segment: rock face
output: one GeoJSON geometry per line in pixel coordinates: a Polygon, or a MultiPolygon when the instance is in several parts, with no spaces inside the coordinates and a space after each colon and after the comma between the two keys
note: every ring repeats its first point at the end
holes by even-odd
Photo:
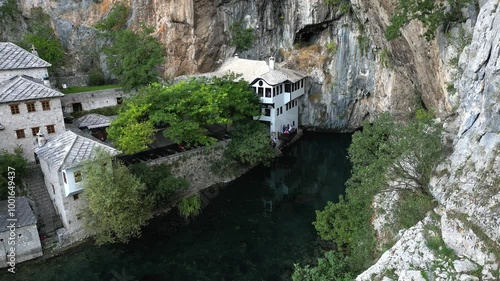
{"type": "MultiPolygon", "coordinates": [[[[341,131],[352,131],[360,126],[362,119],[371,119],[383,111],[389,110],[398,116],[405,117],[414,112],[416,101],[421,99],[425,106],[435,108],[439,114],[446,114],[450,108],[447,104],[442,81],[440,53],[436,42],[429,44],[420,35],[423,31],[419,24],[413,23],[403,31],[403,37],[390,43],[385,40],[383,34],[394,5],[394,0],[352,0],[351,12],[338,12],[339,7],[326,6],[323,0],[279,0],[275,1],[259,0],[242,1],[232,0],[183,0],[173,1],[140,0],[136,1],[125,1],[132,9],[129,27],[135,29],[143,23],[154,28],[154,34],[167,48],[167,58],[163,71],[165,78],[186,74],[212,71],[236,52],[240,52],[240,57],[255,59],[266,59],[272,55],[288,66],[308,72],[311,78],[310,92],[301,106],[301,124],[311,129],[341,131]],[[254,29],[254,44],[250,49],[242,53],[230,44],[231,40],[230,27],[234,22],[241,22],[245,27],[254,29]]],[[[50,16],[53,27],[68,52],[68,62],[63,70],[63,76],[81,74],[97,64],[106,73],[105,58],[98,52],[106,42],[96,32],[93,26],[108,14],[117,0],[73,0],[57,1],[21,0],[18,5],[23,17],[18,16],[18,22],[30,18],[34,9],[39,8],[50,16]]],[[[24,24],[17,22],[11,24],[15,30],[0,29],[2,39],[19,40],[25,29],[18,29],[24,24]]]]}
{"type": "Polygon", "coordinates": [[[444,121],[444,127],[448,144],[446,157],[438,166],[430,183],[430,189],[440,206],[435,211],[440,215],[440,219],[434,223],[428,218],[403,233],[398,242],[380,258],[378,262],[357,278],[357,280],[372,280],[373,276],[402,280],[499,280],[500,252],[500,84],[500,8],[497,0],[483,2],[473,30],[472,42],[461,52],[459,63],[462,73],[456,82],[457,96],[452,99],[452,106],[456,108],[456,112],[444,121]],[[442,237],[443,243],[433,253],[438,255],[433,258],[426,252],[433,244],[432,237],[420,234],[432,229],[438,237],[442,237]],[[441,264],[439,255],[446,252],[451,254],[441,264]],[[421,255],[414,255],[415,251],[420,251],[421,255]],[[423,239],[424,243],[417,243],[423,239]]]}
{"type": "MultiPolygon", "coordinates": [[[[388,42],[383,35],[395,8],[397,0],[351,0],[350,12],[340,12],[339,7],[327,6],[320,0],[212,0],[125,0],[133,11],[127,25],[134,30],[143,23],[154,28],[154,34],[167,48],[167,58],[162,70],[165,78],[188,74],[213,71],[227,58],[238,52],[241,58],[266,59],[274,55],[278,63],[307,72],[310,76],[309,90],[300,107],[301,125],[313,130],[352,131],[358,128],[363,120],[371,120],[383,111],[391,111],[397,118],[404,119],[413,113],[417,103],[433,109],[444,122],[449,152],[436,170],[430,184],[432,193],[440,204],[440,220],[430,218],[401,234],[401,240],[372,268],[358,278],[365,281],[376,275],[384,280],[421,280],[432,273],[432,279],[492,280],[494,273],[498,274],[498,257],[490,254],[499,248],[500,224],[499,134],[500,128],[500,65],[498,58],[500,51],[500,11],[498,0],[479,0],[479,9],[474,5],[463,11],[467,19],[461,26],[451,28],[448,36],[439,31],[435,40],[428,42],[423,37],[424,30],[419,22],[412,22],[402,30],[402,37],[388,42]],[[438,253],[429,249],[426,242],[429,226],[459,257],[450,258],[446,264],[432,267],[433,260],[439,260],[438,253]],[[250,49],[242,52],[231,45],[230,26],[237,21],[254,30],[254,43],[250,49]],[[449,63],[452,58],[459,58],[456,67],[449,63]],[[466,39],[472,33],[471,42],[466,39]],[[384,272],[389,265],[392,270],[384,272]]],[[[68,63],[64,71],[69,75],[82,73],[92,65],[98,64],[106,72],[105,58],[98,52],[106,42],[98,36],[93,26],[107,15],[117,0],[68,0],[58,1],[20,0],[18,4],[21,15],[14,19],[0,18],[0,40],[20,40],[35,7],[50,15],[52,25],[68,52],[68,63]]],[[[374,221],[383,225],[383,217],[374,221]]],[[[0,7],[10,0],[0,0],[0,7]]]]}

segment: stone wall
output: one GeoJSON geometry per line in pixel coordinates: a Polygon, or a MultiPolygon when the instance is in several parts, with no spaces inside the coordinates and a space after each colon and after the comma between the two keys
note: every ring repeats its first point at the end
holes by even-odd
{"type": "Polygon", "coordinates": [[[114,89],[110,89],[78,93],[70,94],[66,94],[61,100],[62,105],[64,113],[69,113],[73,112],[73,104],[77,103],[81,103],[83,111],[85,111],[105,107],[114,106],[118,104],[117,101],[118,98],[123,98],[125,94],[119,87],[114,89]]]}
{"type": "Polygon", "coordinates": [[[31,128],[39,127],[41,132],[46,136],[50,136],[47,131],[47,125],[55,125],[55,135],[65,131],[65,127],[62,113],[61,104],[59,98],[46,99],[50,101],[50,110],[44,111],[42,109],[41,101],[37,100],[35,101],[36,112],[28,112],[25,102],[29,101],[18,102],[19,104],[20,113],[13,115],[11,112],[9,104],[0,104],[0,122],[5,128],[4,130],[0,130],[0,149],[5,149],[11,152],[19,145],[21,145],[24,151],[24,157],[31,162],[35,161],[33,148],[36,140],[36,136],[33,136],[31,128]],[[25,138],[17,139],[15,130],[19,130],[24,128],[25,138]]]}
{"type": "Polygon", "coordinates": [[[229,141],[222,141],[212,147],[202,147],[153,160],[146,163],[147,165],[154,166],[152,165],[166,164],[171,166],[171,170],[174,175],[178,177],[183,177],[187,179],[190,185],[188,190],[185,195],[196,193],[201,190],[217,184],[226,183],[234,180],[237,176],[221,176],[214,174],[211,170],[211,166],[214,161],[221,159],[225,148],[229,141]]]}
{"type": "Polygon", "coordinates": [[[51,83],[62,86],[62,85],[66,83],[67,87],[84,87],[88,85],[88,75],[74,75],[76,76],[58,77],[50,77],[51,83]]]}
{"type": "Polygon", "coordinates": [[[48,77],[48,73],[47,68],[31,68],[27,69],[7,70],[0,70],[0,82],[7,80],[17,75],[22,76],[20,75],[25,75],[33,77],[33,78],[42,79],[45,77],[48,77]]]}

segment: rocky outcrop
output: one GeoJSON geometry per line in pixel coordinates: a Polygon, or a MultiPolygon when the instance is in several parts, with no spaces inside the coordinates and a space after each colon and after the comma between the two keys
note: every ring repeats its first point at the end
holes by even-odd
{"type": "Polygon", "coordinates": [[[452,104],[456,111],[444,121],[447,143],[447,153],[444,160],[437,167],[430,183],[430,191],[440,204],[436,211],[441,218],[434,224],[429,223],[429,217],[415,226],[403,232],[398,242],[380,258],[376,264],[358,277],[358,280],[372,280],[372,276],[393,280],[499,280],[500,254],[500,85],[500,8],[497,0],[490,0],[483,3],[475,24],[471,44],[464,49],[460,56],[459,65],[462,73],[456,83],[457,92],[452,104]],[[449,254],[447,263],[439,263],[440,257],[432,258],[426,251],[435,241],[430,237],[422,234],[426,228],[431,228],[443,242],[436,251],[449,254]],[[389,274],[385,268],[392,268],[389,274]],[[415,255],[416,250],[423,254],[415,255]]]}

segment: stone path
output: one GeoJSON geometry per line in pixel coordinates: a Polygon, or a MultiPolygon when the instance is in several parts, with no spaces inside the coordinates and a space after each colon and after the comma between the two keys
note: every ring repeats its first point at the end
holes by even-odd
{"type": "Polygon", "coordinates": [[[25,180],[28,191],[28,195],[35,203],[33,207],[37,218],[37,224],[40,235],[47,236],[55,234],[55,230],[62,227],[62,223],[54,208],[44,182],[43,174],[39,165],[31,165],[28,167],[27,176],[25,180]]]}

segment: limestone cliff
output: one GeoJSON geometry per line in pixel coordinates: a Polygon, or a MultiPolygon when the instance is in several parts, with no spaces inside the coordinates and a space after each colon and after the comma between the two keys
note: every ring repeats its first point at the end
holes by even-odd
{"type": "Polygon", "coordinates": [[[430,183],[430,190],[440,205],[437,209],[424,220],[408,230],[401,233],[399,241],[380,258],[376,264],[359,276],[356,280],[372,280],[376,278],[388,280],[499,280],[500,248],[500,107],[500,35],[500,8],[496,0],[490,0],[482,3],[478,18],[474,26],[471,44],[465,47],[460,56],[459,65],[463,72],[456,82],[457,93],[453,100],[456,111],[444,121],[444,126],[448,143],[448,154],[438,166],[430,183]],[[434,243],[442,239],[443,244],[434,243]]]}

